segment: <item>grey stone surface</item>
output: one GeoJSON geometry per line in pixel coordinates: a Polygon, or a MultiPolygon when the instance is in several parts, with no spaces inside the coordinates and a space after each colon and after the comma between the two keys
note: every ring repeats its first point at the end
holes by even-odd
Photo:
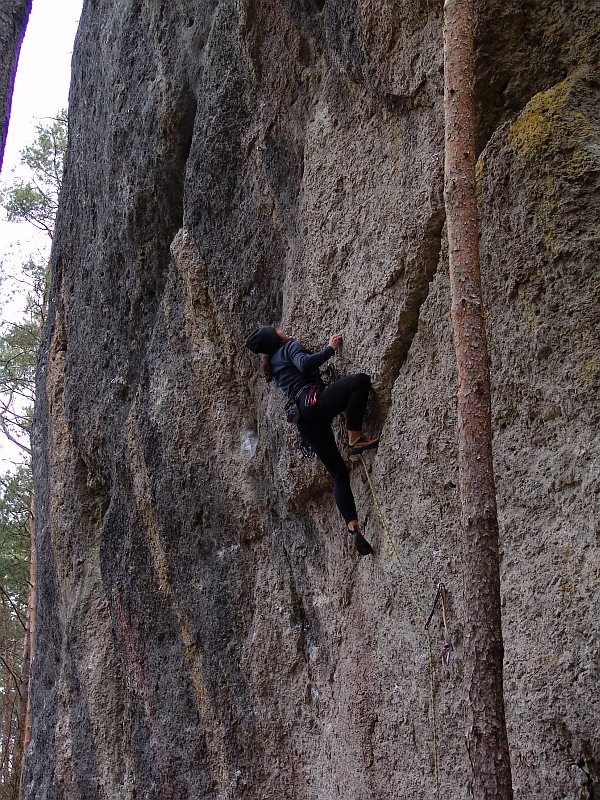
{"type": "MultiPolygon", "coordinates": [[[[443,635],[438,617],[432,627],[439,766],[444,797],[467,798],[468,766],[462,727],[462,571],[458,553],[455,394],[442,197],[443,139],[440,4],[366,2],[127,2],[87,1],[77,41],[71,98],[69,151],[52,259],[53,281],[40,370],[34,435],[40,587],[33,683],[34,728],[24,784],[27,799],[351,800],[435,797],[428,654],[421,618],[442,579],[447,588],[455,656],[449,672],[437,661],[443,635]],[[416,611],[395,560],[391,558],[359,463],[351,469],[361,517],[377,554],[363,561],[348,553],[325,473],[299,455],[277,391],[262,382],[242,337],[257,324],[274,321],[315,348],[337,330],[346,338],[335,364],[341,372],[368,370],[377,388],[368,423],[383,430],[380,450],[368,457],[381,504],[421,609],[416,611]]],[[[500,508],[507,709],[516,796],[588,800],[598,791],[597,673],[598,377],[598,36],[594,4],[539,3],[479,7],[477,93],[482,134],[479,170],[482,258],[494,381],[495,452],[500,508]]]]}

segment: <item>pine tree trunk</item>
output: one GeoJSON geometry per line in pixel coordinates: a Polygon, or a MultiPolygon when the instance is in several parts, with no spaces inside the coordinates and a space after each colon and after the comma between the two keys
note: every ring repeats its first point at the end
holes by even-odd
{"type": "MultiPolygon", "coordinates": [[[[14,771],[17,780],[20,786],[22,769],[27,737],[27,723],[29,700],[29,689],[31,666],[31,655],[32,627],[34,623],[34,618],[32,600],[34,596],[35,566],[35,528],[33,512],[33,497],[32,495],[30,511],[30,568],[28,608],[27,612],[23,642],[23,652],[20,682],[20,694],[18,706],[18,727],[17,742],[15,750],[14,771]]],[[[31,728],[29,724],[29,739],[31,734],[31,728]]]]}
{"type": "Polygon", "coordinates": [[[15,771],[15,760],[19,745],[17,733],[18,723],[18,711],[19,691],[16,683],[14,679],[18,672],[17,660],[18,644],[16,640],[12,642],[11,664],[11,668],[13,672],[13,680],[11,683],[11,709],[8,736],[8,753],[7,776],[8,791],[7,795],[10,800],[17,800],[18,796],[18,780],[15,771]]]}
{"type": "Polygon", "coordinates": [[[27,751],[32,735],[32,716],[30,698],[30,677],[35,645],[36,601],[37,603],[37,582],[36,571],[37,567],[36,546],[36,530],[34,494],[32,493],[30,512],[30,585],[26,629],[25,648],[23,662],[21,688],[21,708],[20,715],[23,714],[19,739],[21,743],[19,772],[20,782],[19,797],[23,797],[23,776],[27,751]]]}
{"type": "Polygon", "coordinates": [[[9,615],[7,602],[3,597],[2,604],[2,627],[3,643],[2,650],[4,662],[3,665],[3,702],[1,736],[1,757],[0,786],[5,787],[8,782],[8,773],[10,740],[10,728],[12,707],[11,703],[12,697],[12,679],[9,668],[10,660],[9,633],[8,619],[9,615]]]}
{"type": "Polygon", "coordinates": [[[31,654],[30,651],[30,642],[31,642],[29,625],[30,611],[28,611],[25,631],[23,643],[23,658],[21,671],[20,690],[20,695],[18,703],[18,728],[13,769],[14,774],[20,778],[23,760],[26,726],[26,721],[29,689],[30,667],[31,654]]]}
{"type": "Polygon", "coordinates": [[[0,169],[2,164],[12,97],[15,73],[20,49],[31,8],[31,0],[3,0],[0,4],[0,169]]]}
{"type": "Polygon", "coordinates": [[[500,600],[498,526],[493,468],[489,366],[480,277],[475,178],[475,131],[473,97],[473,35],[474,17],[473,0],[446,0],[444,10],[445,116],[445,200],[447,219],[453,328],[459,381],[458,410],[459,438],[459,476],[462,517],[464,592],[467,621],[464,638],[467,696],[467,743],[472,769],[472,789],[475,800],[512,799],[511,771],[505,722],[502,679],[503,659],[500,600]]]}

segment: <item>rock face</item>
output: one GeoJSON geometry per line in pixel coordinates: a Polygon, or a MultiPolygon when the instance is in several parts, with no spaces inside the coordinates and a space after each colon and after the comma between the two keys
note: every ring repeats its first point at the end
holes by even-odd
{"type": "MultiPolygon", "coordinates": [[[[435,797],[435,753],[444,797],[468,798],[468,762],[462,726],[462,576],[457,527],[455,373],[450,324],[442,190],[443,143],[441,6],[426,0],[223,0],[219,3],[87,0],[77,40],[71,97],[69,152],[53,251],[50,306],[41,358],[35,428],[39,604],[32,695],[34,724],[24,779],[29,800],[234,800],[379,800],[435,797]],[[383,431],[381,449],[368,457],[376,491],[409,581],[389,554],[362,467],[355,463],[351,473],[362,520],[377,553],[363,561],[348,553],[324,469],[300,457],[277,390],[264,384],[242,342],[253,326],[278,322],[311,347],[322,346],[330,332],[342,331],[346,342],[335,363],[340,372],[369,371],[377,389],[368,422],[383,431]],[[449,671],[437,659],[444,638],[439,615],[432,624],[435,734],[433,730],[427,643],[421,624],[440,580],[447,586],[454,657],[449,671]]],[[[590,800],[598,790],[597,620],[598,448],[600,347],[598,286],[600,137],[598,74],[600,34],[596,2],[509,2],[478,5],[477,50],[481,242],[494,388],[495,450],[501,529],[507,713],[516,797],[590,800]]]]}

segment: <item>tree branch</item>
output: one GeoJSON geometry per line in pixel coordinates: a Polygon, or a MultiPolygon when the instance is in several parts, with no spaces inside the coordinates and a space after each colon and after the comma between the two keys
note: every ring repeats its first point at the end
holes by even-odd
{"type": "Polygon", "coordinates": [[[4,417],[0,416],[0,427],[8,440],[30,456],[31,454],[31,448],[28,447],[21,442],[12,435],[11,434],[6,424],[4,417]]]}
{"type": "Polygon", "coordinates": [[[0,583],[0,593],[7,599],[19,622],[25,631],[26,629],[26,625],[13,601],[2,585],[0,583]]]}
{"type": "Polygon", "coordinates": [[[21,697],[20,684],[20,678],[16,676],[10,666],[6,661],[3,656],[0,655],[0,660],[12,677],[15,684],[15,688],[20,698],[21,697]]]}

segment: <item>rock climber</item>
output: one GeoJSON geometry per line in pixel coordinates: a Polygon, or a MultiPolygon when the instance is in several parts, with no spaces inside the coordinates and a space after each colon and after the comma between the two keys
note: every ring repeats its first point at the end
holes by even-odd
{"type": "Polygon", "coordinates": [[[345,410],[347,419],[349,454],[357,455],[378,446],[379,440],[363,433],[362,428],[371,382],[369,375],[362,373],[351,374],[334,381],[325,388],[318,369],[335,354],[342,342],[342,336],[338,334],[331,336],[327,347],[316,353],[309,353],[299,341],[272,326],[264,326],[253,331],[246,339],[245,344],[252,352],[264,355],[261,372],[269,383],[273,378],[288,398],[286,410],[290,419],[290,409],[304,439],[312,448],[332,477],[335,502],[345,521],[357,552],[363,556],[373,552],[371,546],[361,533],[347,467],[336,443],[331,425],[333,418],[345,410]]]}

